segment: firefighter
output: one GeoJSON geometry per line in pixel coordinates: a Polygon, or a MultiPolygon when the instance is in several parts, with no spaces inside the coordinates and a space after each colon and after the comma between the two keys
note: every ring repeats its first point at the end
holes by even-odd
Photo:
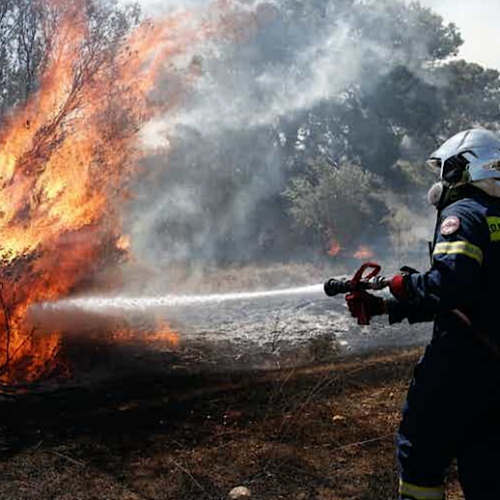
{"type": "Polygon", "coordinates": [[[437,225],[434,239],[431,269],[424,273],[405,271],[390,280],[392,299],[382,299],[366,292],[346,298],[353,317],[359,317],[362,305],[369,316],[389,314],[389,323],[434,321],[433,337],[414,371],[396,438],[401,500],[440,500],[444,498],[444,483],[446,474],[453,460],[457,461],[460,482],[467,500],[500,499],[500,316],[500,140],[490,131],[475,129],[459,133],[444,143],[431,157],[428,164],[440,172],[440,182],[429,191],[429,199],[438,209],[437,225]]]}

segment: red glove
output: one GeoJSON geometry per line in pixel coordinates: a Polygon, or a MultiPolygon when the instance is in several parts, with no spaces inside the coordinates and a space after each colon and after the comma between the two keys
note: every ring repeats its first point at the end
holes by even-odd
{"type": "Polygon", "coordinates": [[[398,274],[391,279],[389,283],[389,287],[391,292],[394,297],[400,301],[404,302],[408,300],[409,296],[406,287],[406,280],[407,274],[398,274]]]}
{"type": "Polygon", "coordinates": [[[386,310],[385,304],[382,298],[372,295],[364,291],[348,294],[346,297],[346,301],[352,317],[357,318],[359,325],[368,325],[372,317],[385,314],[386,310]]]}

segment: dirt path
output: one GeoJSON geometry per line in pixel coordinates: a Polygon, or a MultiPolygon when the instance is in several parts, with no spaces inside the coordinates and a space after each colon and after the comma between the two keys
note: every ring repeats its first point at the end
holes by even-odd
{"type": "MultiPolygon", "coordinates": [[[[128,390],[112,391],[109,387],[102,391],[53,395],[45,398],[21,398],[15,402],[4,398],[1,422],[8,451],[0,463],[0,499],[117,500],[223,500],[234,486],[244,485],[251,489],[256,500],[387,500],[395,498],[396,482],[393,435],[412,368],[420,353],[420,349],[401,352],[379,354],[334,365],[257,374],[245,373],[203,377],[181,378],[150,382],[143,386],[137,380],[128,390]]],[[[456,482],[452,480],[448,499],[460,500],[456,482]]]]}

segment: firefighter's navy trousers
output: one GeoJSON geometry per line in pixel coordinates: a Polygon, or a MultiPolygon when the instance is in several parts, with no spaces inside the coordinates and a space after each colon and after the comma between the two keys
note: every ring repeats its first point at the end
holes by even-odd
{"type": "Polygon", "coordinates": [[[489,349],[478,340],[471,331],[456,324],[456,329],[433,339],[421,360],[416,367],[403,412],[403,417],[397,436],[397,453],[401,476],[401,498],[415,500],[440,500],[444,498],[444,477],[453,459],[457,459],[460,482],[467,500],[481,500],[500,499],[500,362],[489,349]]]}

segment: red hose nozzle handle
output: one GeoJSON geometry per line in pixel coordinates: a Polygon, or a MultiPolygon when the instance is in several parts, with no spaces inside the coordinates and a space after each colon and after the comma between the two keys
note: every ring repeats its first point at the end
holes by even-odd
{"type": "MultiPolygon", "coordinates": [[[[378,276],[381,270],[381,266],[377,263],[371,262],[367,262],[360,267],[351,281],[352,289],[353,289],[352,294],[355,298],[362,296],[363,290],[360,286],[361,281],[367,281],[378,276]],[[364,273],[371,269],[371,271],[367,274],[364,273]]],[[[365,306],[362,304],[361,309],[360,314],[357,319],[358,319],[358,325],[362,326],[366,326],[370,324],[370,317],[367,312],[365,306]]],[[[363,300],[359,302],[363,304],[363,300]]]]}
{"type": "Polygon", "coordinates": [[[379,275],[381,270],[381,266],[377,263],[373,262],[367,262],[360,267],[351,281],[354,288],[362,281],[367,281],[379,275]],[[373,270],[365,276],[365,272],[370,269],[373,270]]]}

